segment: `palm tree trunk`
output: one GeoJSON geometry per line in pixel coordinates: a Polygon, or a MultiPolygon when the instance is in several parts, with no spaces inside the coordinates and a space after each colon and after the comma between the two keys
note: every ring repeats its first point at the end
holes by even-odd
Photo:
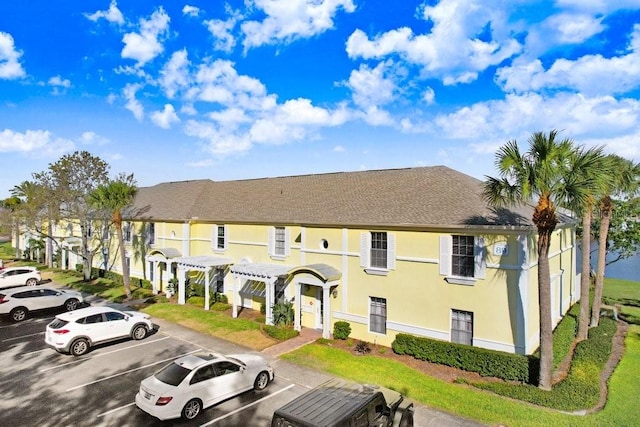
{"type": "Polygon", "coordinates": [[[538,249],[538,285],[539,307],[540,345],[540,355],[539,388],[543,390],[551,390],[551,386],[553,365],[553,347],[552,330],[551,307],[551,295],[550,272],[548,254],[550,241],[552,230],[544,230],[539,232],[538,249]]]}
{"type": "Polygon", "coordinates": [[[591,322],[590,326],[593,327],[598,326],[599,322],[603,290],[603,286],[606,264],[606,252],[608,233],[613,207],[612,202],[609,200],[603,204],[601,217],[599,241],[597,267],[595,282],[595,288],[593,305],[592,307],[591,322]]]}
{"type": "Polygon", "coordinates": [[[582,256],[581,260],[582,266],[581,271],[580,294],[580,305],[579,322],[577,336],[577,340],[580,341],[587,339],[589,326],[589,295],[590,269],[590,240],[591,228],[592,208],[589,204],[583,215],[582,256]]]}
{"type": "Polygon", "coordinates": [[[129,269],[126,262],[126,253],[124,243],[124,239],[121,221],[120,223],[116,223],[116,232],[119,245],[119,249],[121,261],[123,282],[127,299],[131,299],[132,293],[131,295],[129,269]]]}

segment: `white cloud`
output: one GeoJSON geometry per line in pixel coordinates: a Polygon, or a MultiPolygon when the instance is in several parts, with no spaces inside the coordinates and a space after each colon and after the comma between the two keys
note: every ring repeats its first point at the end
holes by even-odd
{"type": "Polygon", "coordinates": [[[95,144],[100,145],[108,144],[109,140],[101,136],[92,131],[86,131],[81,134],[80,141],[82,144],[91,145],[95,144]]]}
{"type": "Polygon", "coordinates": [[[185,126],[185,132],[188,136],[192,136],[203,140],[207,142],[206,151],[214,155],[223,155],[248,151],[253,146],[248,133],[244,133],[236,134],[221,130],[211,123],[189,120],[185,126]]]}
{"type": "Polygon", "coordinates": [[[317,0],[313,1],[301,0],[274,1],[270,0],[247,0],[249,6],[262,11],[267,17],[262,21],[246,21],[240,26],[244,36],[243,46],[246,50],[266,44],[287,43],[299,38],[308,38],[332,29],[334,25],[333,19],[340,8],[349,14],[356,10],[352,0],[317,0]]]}
{"type": "Polygon", "coordinates": [[[575,60],[557,59],[546,71],[538,58],[529,62],[515,61],[512,66],[499,69],[496,74],[496,81],[506,91],[524,92],[534,90],[563,88],[575,90],[589,96],[620,93],[624,93],[636,89],[640,84],[640,74],[636,71],[640,69],[640,25],[636,24],[632,33],[628,47],[629,53],[616,57],[606,58],[601,55],[585,55],[575,60]]]}
{"type": "Polygon", "coordinates": [[[505,4],[492,5],[480,0],[442,0],[434,6],[423,6],[420,17],[433,25],[429,34],[416,34],[408,27],[398,28],[376,36],[371,39],[360,29],[356,29],[348,39],[346,49],[350,58],[379,59],[394,55],[398,56],[409,63],[421,67],[423,77],[432,77],[441,78],[446,84],[467,83],[476,79],[478,73],[519,53],[522,47],[505,26],[507,21],[503,9],[505,4]]]}
{"type": "Polygon", "coordinates": [[[127,84],[123,90],[123,94],[126,100],[125,108],[131,111],[136,119],[141,122],[144,117],[144,110],[142,105],[136,98],[136,93],[142,86],[139,84],[127,84]]]}
{"type": "Polygon", "coordinates": [[[422,101],[426,103],[427,105],[431,105],[435,103],[435,92],[431,87],[427,87],[424,91],[422,95],[422,101]]]}
{"type": "MultiPolygon", "coordinates": [[[[579,143],[585,140],[599,141],[607,146],[609,140],[627,141],[631,144],[628,151],[633,152],[640,150],[640,139],[633,140],[627,136],[640,134],[640,101],[633,99],[617,99],[607,96],[589,98],[578,94],[560,93],[548,96],[532,93],[519,95],[509,95],[503,100],[478,103],[458,110],[449,114],[439,114],[433,122],[437,127],[433,132],[453,140],[468,140],[475,152],[482,154],[495,153],[496,149],[508,140],[515,139],[524,143],[533,132],[555,129],[561,130],[563,134],[579,143]]],[[[624,151],[621,145],[617,150],[621,155],[624,151]]]]}
{"type": "Polygon", "coordinates": [[[0,32],[0,79],[12,79],[24,77],[26,74],[19,61],[22,52],[16,50],[14,44],[14,40],[11,34],[0,32]]]}
{"type": "Polygon", "coordinates": [[[233,17],[227,20],[217,20],[219,19],[209,20],[204,22],[210,32],[214,38],[214,49],[226,52],[231,52],[237,43],[232,31],[238,19],[233,17]]]}
{"type": "Polygon", "coordinates": [[[208,115],[211,119],[217,122],[221,125],[228,128],[232,128],[241,123],[247,123],[251,121],[251,118],[242,110],[238,108],[229,108],[224,110],[220,111],[213,112],[208,115]]]}
{"type": "Polygon", "coordinates": [[[6,129],[0,132],[0,152],[5,153],[14,152],[18,152],[42,154],[49,156],[59,154],[73,149],[74,145],[72,141],[67,140],[60,138],[55,138],[51,132],[40,130],[28,130],[23,133],[12,131],[14,130],[6,129]]]}
{"type": "Polygon", "coordinates": [[[187,57],[187,53],[186,49],[184,49],[173,53],[171,58],[160,72],[159,83],[169,98],[173,98],[177,91],[187,88],[189,85],[189,67],[190,63],[187,57]]]}
{"type": "Polygon", "coordinates": [[[171,104],[165,104],[163,111],[157,111],[153,112],[150,116],[153,123],[160,127],[164,129],[171,129],[172,124],[180,122],[180,120],[177,115],[174,108],[171,104]]]}
{"type": "Polygon", "coordinates": [[[71,83],[70,80],[66,79],[62,79],[60,75],[56,75],[58,76],[51,77],[48,81],[49,86],[54,86],[67,88],[71,87],[71,83]]]}
{"type": "Polygon", "coordinates": [[[393,101],[396,90],[396,84],[390,77],[391,73],[389,68],[394,64],[390,61],[379,63],[373,70],[367,64],[361,64],[359,70],[353,70],[350,74],[349,80],[344,84],[352,90],[352,97],[356,105],[360,106],[364,109],[371,107],[381,106],[393,101]]]}
{"type": "Polygon", "coordinates": [[[336,145],[332,150],[332,151],[340,153],[346,151],[345,147],[341,145],[336,145]]]}
{"type": "Polygon", "coordinates": [[[198,16],[201,10],[197,7],[189,5],[185,5],[182,10],[183,15],[194,17],[198,16]]]}
{"type": "Polygon", "coordinates": [[[95,22],[102,18],[103,18],[112,23],[116,23],[120,25],[124,24],[124,19],[121,11],[118,9],[116,0],[112,0],[109,9],[105,11],[97,11],[92,14],[84,14],[88,19],[95,22]]]}
{"type": "Polygon", "coordinates": [[[140,19],[140,33],[128,33],[124,35],[122,40],[125,45],[121,53],[122,57],[136,60],[139,67],[150,61],[163,52],[164,48],[159,39],[168,31],[170,18],[161,6],[159,9],[154,12],[148,20],[140,19]]]}

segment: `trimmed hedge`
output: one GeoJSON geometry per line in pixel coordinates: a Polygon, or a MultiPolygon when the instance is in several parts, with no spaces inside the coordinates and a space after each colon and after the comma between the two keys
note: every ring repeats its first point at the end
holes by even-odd
{"type": "Polygon", "coordinates": [[[349,336],[351,332],[351,328],[349,323],[345,321],[337,321],[334,325],[334,329],[333,333],[334,339],[337,339],[346,340],[349,336]]]}
{"type": "Polygon", "coordinates": [[[290,339],[299,335],[299,331],[297,331],[291,328],[285,327],[280,327],[272,325],[264,325],[263,330],[270,336],[278,340],[283,341],[290,339]]]}
{"type": "Polygon", "coordinates": [[[472,372],[476,372],[483,376],[489,376],[511,381],[528,382],[530,377],[529,358],[522,355],[507,353],[436,340],[404,334],[398,334],[392,344],[393,351],[398,354],[412,356],[417,359],[449,366],[472,372]]]}
{"type": "Polygon", "coordinates": [[[471,383],[476,387],[494,392],[498,394],[534,404],[566,411],[573,411],[591,408],[597,404],[600,393],[600,375],[611,353],[613,342],[613,338],[616,332],[617,322],[609,318],[602,318],[599,326],[589,330],[589,338],[577,344],[569,373],[565,380],[553,386],[551,391],[544,391],[532,385],[513,385],[497,383],[471,383]]]}

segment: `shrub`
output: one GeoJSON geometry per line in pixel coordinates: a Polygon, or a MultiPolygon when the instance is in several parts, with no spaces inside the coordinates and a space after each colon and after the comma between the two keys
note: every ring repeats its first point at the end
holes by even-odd
{"type": "Polygon", "coordinates": [[[575,411],[581,409],[591,408],[598,403],[600,392],[600,375],[611,353],[613,338],[618,324],[613,319],[603,318],[598,327],[589,329],[589,338],[577,344],[569,373],[565,380],[553,386],[550,392],[541,390],[531,385],[514,385],[495,383],[473,383],[476,387],[489,390],[499,394],[542,406],[550,407],[566,411],[575,411]]]}
{"type": "Polygon", "coordinates": [[[272,325],[264,325],[263,330],[270,336],[278,340],[282,341],[290,339],[299,335],[299,332],[291,328],[287,327],[280,327],[272,325]]]}
{"type": "Polygon", "coordinates": [[[490,376],[513,381],[527,382],[529,378],[529,361],[526,356],[507,353],[436,340],[404,334],[398,334],[392,344],[392,348],[395,353],[410,355],[417,359],[449,366],[464,370],[478,373],[483,376],[490,376]]]}
{"type": "Polygon", "coordinates": [[[217,303],[228,304],[228,299],[226,295],[222,293],[216,292],[214,294],[214,303],[217,303]]]}
{"type": "Polygon", "coordinates": [[[357,353],[362,354],[367,354],[371,352],[371,349],[368,343],[364,341],[358,341],[356,344],[354,349],[357,353]]]}
{"type": "Polygon", "coordinates": [[[266,307],[265,303],[261,303],[260,306],[260,312],[262,315],[266,315],[266,307]]]}
{"type": "Polygon", "coordinates": [[[338,321],[334,323],[334,328],[333,335],[335,339],[337,339],[346,340],[349,336],[351,332],[351,328],[349,323],[344,321],[338,321]]]}
{"type": "Polygon", "coordinates": [[[272,316],[274,325],[279,326],[292,326],[294,319],[294,310],[292,301],[283,300],[275,303],[272,307],[272,316]]]}

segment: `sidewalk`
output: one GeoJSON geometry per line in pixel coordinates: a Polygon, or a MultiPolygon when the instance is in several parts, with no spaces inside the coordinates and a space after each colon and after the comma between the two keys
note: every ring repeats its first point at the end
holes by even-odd
{"type": "Polygon", "coordinates": [[[283,354],[287,353],[302,347],[305,345],[313,342],[317,339],[322,337],[321,331],[308,328],[302,328],[300,334],[296,337],[274,345],[261,351],[266,355],[275,358],[276,358],[283,354]]]}

